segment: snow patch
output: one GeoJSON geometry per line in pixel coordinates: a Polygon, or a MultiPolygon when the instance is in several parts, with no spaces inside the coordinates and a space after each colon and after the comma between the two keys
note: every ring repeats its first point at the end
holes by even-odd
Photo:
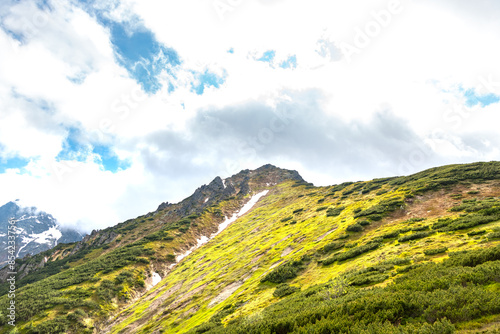
{"type": "Polygon", "coordinates": [[[259,199],[267,194],[270,190],[265,190],[252,196],[250,200],[236,213],[230,218],[225,217],[225,221],[223,223],[219,224],[218,231],[208,237],[202,236],[197,240],[197,244],[185,252],[176,256],[176,263],[170,264],[169,269],[193,252],[196,249],[206,243],[212,239],[224,230],[228,226],[238,218],[245,214],[247,212],[257,203],[259,199]]]}
{"type": "Polygon", "coordinates": [[[198,247],[206,243],[210,240],[209,238],[205,236],[201,236],[198,240],[197,238],[197,245],[198,247]]]}
{"type": "Polygon", "coordinates": [[[222,182],[225,190],[226,187],[226,183],[225,185],[226,179],[223,179],[222,182]]]}
{"type": "MultiPolygon", "coordinates": [[[[193,252],[195,246],[194,246],[185,252],[176,256],[176,262],[180,262],[182,260],[187,256],[192,253],[192,250],[193,252]]],[[[174,263],[173,265],[175,265],[174,263]]]]}
{"type": "Polygon", "coordinates": [[[225,221],[219,225],[218,230],[212,237],[214,237],[220,233],[238,218],[243,215],[251,209],[257,202],[261,197],[266,195],[267,194],[269,190],[265,190],[253,196],[252,197],[240,210],[240,211],[236,213],[230,218],[225,217],[225,221]]]}
{"type": "MultiPolygon", "coordinates": [[[[30,241],[27,241],[24,245],[19,248],[17,253],[16,256],[17,257],[19,257],[21,250],[27,246],[31,241],[32,240],[28,239],[30,241]]],[[[26,239],[23,239],[23,243],[25,240],[26,239]]]]}
{"type": "Polygon", "coordinates": [[[204,202],[205,203],[210,199],[207,197],[204,202]]]}
{"type": "Polygon", "coordinates": [[[23,215],[17,219],[18,222],[26,220],[35,219],[35,220],[37,223],[41,223],[37,218],[39,217],[37,216],[33,216],[33,215],[31,216],[23,215]]]}
{"type": "MultiPolygon", "coordinates": [[[[179,262],[194,251],[196,249],[209,241],[212,237],[212,235],[210,238],[205,236],[201,236],[198,240],[197,238],[197,243],[196,245],[192,247],[184,253],[180,254],[181,255],[176,256],[176,262],[179,262]]],[[[171,268],[171,267],[176,264],[172,264],[169,268],[171,268]]]]}
{"type": "Polygon", "coordinates": [[[152,285],[154,286],[158,284],[162,279],[160,275],[156,272],[154,272],[152,278],[152,285]]]}
{"type": "Polygon", "coordinates": [[[50,227],[48,230],[38,234],[31,234],[30,236],[33,240],[35,242],[41,244],[50,244],[52,240],[56,241],[62,237],[62,233],[55,227],[50,227]]]}

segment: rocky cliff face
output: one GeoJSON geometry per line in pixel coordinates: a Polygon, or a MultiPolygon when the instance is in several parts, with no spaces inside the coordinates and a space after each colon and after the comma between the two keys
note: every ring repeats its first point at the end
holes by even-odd
{"type": "Polygon", "coordinates": [[[200,186],[192,195],[176,205],[166,202],[159,205],[157,212],[170,209],[169,214],[172,215],[185,216],[202,211],[204,208],[231,197],[241,195],[246,195],[250,193],[252,189],[274,185],[285,181],[292,180],[299,182],[305,182],[297,171],[283,169],[267,164],[255,170],[244,170],[230,177],[223,179],[218,176],[207,185],[200,186]]]}

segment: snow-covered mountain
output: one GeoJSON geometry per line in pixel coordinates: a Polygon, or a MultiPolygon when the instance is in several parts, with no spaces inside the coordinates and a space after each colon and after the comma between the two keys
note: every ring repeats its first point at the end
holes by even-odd
{"type": "Polygon", "coordinates": [[[77,231],[68,229],[62,229],[55,218],[51,215],[39,210],[34,207],[21,207],[16,200],[15,202],[10,202],[0,207],[0,268],[6,264],[9,256],[8,247],[8,243],[9,225],[11,230],[16,232],[15,257],[21,258],[28,254],[33,255],[52,248],[60,243],[66,243],[75,242],[80,240],[84,237],[77,231]]]}

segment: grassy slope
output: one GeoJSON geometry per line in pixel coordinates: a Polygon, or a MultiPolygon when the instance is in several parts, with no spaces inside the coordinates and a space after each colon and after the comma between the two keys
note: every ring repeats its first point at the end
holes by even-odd
{"type": "MultiPolygon", "coordinates": [[[[473,177],[469,178],[445,167],[441,169],[420,173],[419,177],[380,181],[381,187],[366,194],[359,193],[378,182],[358,183],[344,187],[334,187],[314,188],[306,186],[295,187],[294,183],[286,183],[278,186],[269,195],[259,202],[258,207],[236,222],[214,240],[188,257],[152,292],[146,297],[147,301],[139,300],[121,315],[111,332],[133,332],[150,333],[156,328],[168,333],[184,333],[215,318],[225,323],[237,318],[257,314],[280,299],[273,296],[276,283],[261,283],[261,279],[274,268],[284,262],[301,259],[305,254],[311,257],[297,277],[287,281],[290,285],[306,289],[312,286],[329,282],[347,273],[372,266],[391,259],[410,259],[411,263],[440,262],[447,258],[450,252],[490,247],[498,243],[498,239],[489,240],[489,236],[500,224],[496,221],[464,230],[442,232],[433,231],[432,226],[439,218],[460,216],[460,212],[450,212],[449,209],[465,200],[500,196],[500,186],[498,181],[487,181],[493,177],[488,173],[475,173],[478,168],[472,168],[473,177]],[[406,230],[398,236],[384,239],[378,248],[348,260],[325,266],[320,263],[332,255],[321,251],[324,246],[347,234],[346,246],[351,249],[397,230],[406,230]],[[394,198],[407,198],[404,205],[389,213],[381,220],[374,220],[360,232],[346,232],[347,226],[362,220],[366,217],[353,218],[358,210],[370,208],[382,201],[394,198]],[[402,237],[415,233],[410,229],[431,231],[430,236],[410,241],[397,241],[402,237]],[[325,210],[320,210],[324,207],[345,207],[338,217],[327,217],[325,210]],[[425,255],[424,251],[435,250],[440,248],[447,250],[434,255],[425,255]],[[476,230],[486,230],[485,234],[470,236],[466,234],[476,230]],[[410,218],[426,218],[422,221],[409,221],[410,218]],[[294,214],[296,209],[305,209],[294,214]]],[[[388,277],[377,286],[385,286],[401,275],[395,266],[383,273],[388,277]]]]}
{"type": "MultiPolygon", "coordinates": [[[[54,325],[51,329],[64,328],[71,332],[92,332],[92,326],[99,332],[136,332],[149,333],[155,330],[171,333],[184,333],[199,326],[221,321],[225,324],[235,319],[257,316],[281,299],[273,295],[277,284],[270,282],[261,283],[262,278],[285,263],[308,256],[300,265],[301,270],[295,278],[286,281],[289,285],[305,289],[333,281],[347,273],[347,284],[366,276],[352,274],[356,270],[369,267],[386,260],[409,259],[412,264],[443,261],[452,252],[488,247],[499,243],[498,239],[490,239],[498,225],[498,220],[467,229],[440,232],[431,228],[440,217],[459,217],[464,212],[448,210],[466,200],[500,196],[500,186],[497,180],[500,168],[498,163],[442,167],[407,177],[378,180],[320,188],[289,182],[267,187],[272,190],[252,210],[203,247],[194,252],[175,267],[161,283],[139,298],[146,289],[141,286],[153,268],[164,268],[169,265],[173,254],[188,248],[203,231],[214,231],[224,215],[228,215],[242,205],[241,198],[230,199],[206,209],[200,217],[193,219],[184,233],[178,227],[166,229],[161,215],[127,221],[116,229],[121,235],[107,247],[99,247],[90,251],[85,258],[68,263],[69,269],[18,290],[18,301],[38,297],[40,304],[33,316],[17,320],[23,332],[36,332],[37,326],[54,325]],[[381,240],[379,247],[348,260],[325,265],[321,263],[337,254],[354,250],[384,235],[407,229],[398,235],[381,240]],[[108,253],[112,262],[114,253],[125,249],[138,250],[128,263],[111,271],[97,265],[108,253]],[[410,241],[397,241],[402,237],[427,228],[432,233],[426,237],[410,241]],[[162,228],[161,237],[170,236],[173,240],[147,240],[142,238],[162,228]],[[368,221],[361,232],[345,232],[348,226],[361,221],[368,221]],[[345,242],[344,247],[326,253],[322,248],[333,242],[345,242]],[[92,275],[75,282],[75,271],[87,273],[93,270],[92,275]],[[444,253],[425,255],[424,251],[447,247],[444,253]],[[397,205],[376,206],[381,202],[395,200],[397,205]],[[122,247],[133,240],[141,241],[133,247],[122,247]],[[485,234],[467,235],[472,231],[483,230],[485,234]],[[343,207],[338,216],[330,208],[343,207]],[[131,273],[130,277],[119,278],[122,272],[131,273]],[[422,221],[407,221],[411,218],[426,218],[422,221]]],[[[355,288],[360,290],[367,286],[385,286],[405,274],[397,271],[402,265],[388,269],[380,276],[367,276],[375,281],[355,288]]],[[[479,322],[493,322],[498,320],[490,317],[479,322]]],[[[261,189],[257,183],[251,188],[256,192],[261,189]]],[[[5,326],[0,332],[8,332],[5,326]]],[[[498,289],[494,284],[489,289],[498,289]]]]}

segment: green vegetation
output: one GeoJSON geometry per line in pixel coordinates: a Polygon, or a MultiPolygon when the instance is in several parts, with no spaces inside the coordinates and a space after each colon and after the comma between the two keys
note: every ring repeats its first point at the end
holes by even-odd
{"type": "Polygon", "coordinates": [[[334,217],[339,216],[341,212],[346,208],[342,206],[337,206],[339,207],[329,208],[327,209],[326,214],[327,217],[334,217]]]}
{"type": "MultiPolygon", "coordinates": [[[[370,289],[341,289],[342,293],[332,294],[325,294],[331,287],[327,284],[311,287],[299,293],[294,293],[285,297],[280,301],[264,309],[259,317],[245,316],[234,319],[226,327],[218,326],[206,331],[211,334],[222,333],[342,333],[454,333],[458,324],[467,322],[500,312],[500,301],[496,293],[488,290],[488,285],[497,282],[500,269],[500,245],[492,249],[472,251],[458,255],[440,264],[428,263],[410,270],[386,287],[370,289]]],[[[374,269],[355,276],[349,283],[353,286],[368,284],[385,280],[389,276],[374,269]]],[[[194,329],[193,333],[202,333],[194,329]]]]}
{"type": "MultiPolygon", "coordinates": [[[[499,291],[500,217],[500,163],[493,162],[435,168],[414,175],[343,184],[329,187],[316,187],[304,182],[287,181],[270,186],[267,178],[249,178],[250,195],[212,196],[210,206],[199,209],[192,205],[182,210],[173,205],[154,213],[129,220],[105,231],[114,233],[113,241],[105,244],[90,243],[73,252],[74,245],[61,245],[39,256],[17,261],[19,265],[37,266],[46,255],[50,261],[17,282],[18,325],[20,333],[81,333],[102,332],[105,323],[111,324],[110,333],[333,333],[452,333],[458,330],[485,330],[500,319],[499,291]],[[152,270],[161,274],[175,262],[176,256],[190,249],[202,235],[207,236],[217,230],[217,225],[238,210],[248,197],[265,189],[271,190],[257,207],[238,219],[214,238],[171,268],[160,284],[151,289],[152,270]]],[[[5,312],[0,311],[0,333],[7,333],[5,312]]],[[[5,285],[0,285],[0,308],[6,307],[5,285]]]]}
{"type": "Polygon", "coordinates": [[[436,248],[424,250],[424,254],[429,256],[432,255],[440,254],[445,253],[448,249],[448,247],[438,247],[440,248],[436,248]]]}
{"type": "Polygon", "coordinates": [[[490,233],[486,236],[491,240],[500,239],[500,231],[497,231],[495,232],[490,233]]]}
{"type": "Polygon", "coordinates": [[[337,261],[344,261],[358,256],[362,254],[378,248],[381,244],[380,242],[369,242],[367,244],[349,249],[348,251],[342,253],[338,253],[330,257],[323,261],[323,265],[329,265],[337,261]]]}
{"type": "Polygon", "coordinates": [[[414,233],[400,237],[398,240],[400,243],[423,238],[427,237],[433,233],[431,232],[417,232],[415,233],[414,233]]]}
{"type": "Polygon", "coordinates": [[[398,237],[401,232],[402,234],[401,230],[396,230],[389,232],[382,235],[382,238],[385,239],[389,239],[398,237]]]}
{"type": "Polygon", "coordinates": [[[341,248],[344,247],[345,243],[346,242],[339,241],[336,241],[329,243],[322,248],[322,252],[325,253],[329,253],[333,251],[341,248]]]}
{"type": "Polygon", "coordinates": [[[354,214],[354,218],[365,217],[372,220],[380,220],[382,216],[386,214],[404,206],[404,202],[403,198],[399,197],[395,197],[380,201],[378,204],[354,214]]]}
{"type": "Polygon", "coordinates": [[[306,256],[300,260],[292,261],[279,266],[274,269],[262,278],[261,281],[262,283],[266,282],[277,283],[283,283],[290,279],[295,278],[300,270],[304,270],[306,262],[309,262],[309,258],[306,256]]]}
{"type": "Polygon", "coordinates": [[[480,225],[486,224],[500,220],[500,201],[497,199],[487,199],[480,201],[474,199],[469,200],[463,200],[463,204],[451,208],[450,212],[464,212],[466,213],[454,219],[449,218],[442,220],[432,226],[433,229],[443,232],[450,231],[454,231],[471,228],[480,225]]]}
{"type": "Polygon", "coordinates": [[[361,224],[357,223],[347,226],[346,231],[351,232],[359,232],[363,231],[363,226],[361,224]]]}
{"type": "Polygon", "coordinates": [[[280,298],[291,294],[301,289],[297,287],[290,286],[287,284],[283,283],[278,285],[273,293],[273,296],[280,298]]]}

